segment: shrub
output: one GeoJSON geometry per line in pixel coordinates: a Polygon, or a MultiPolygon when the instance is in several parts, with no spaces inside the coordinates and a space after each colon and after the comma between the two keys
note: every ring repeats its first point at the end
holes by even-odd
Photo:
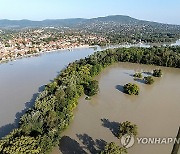
{"type": "Polygon", "coordinates": [[[157,77],[161,77],[162,75],[162,70],[160,69],[157,69],[153,70],[153,76],[157,77]]]}
{"type": "Polygon", "coordinates": [[[109,143],[106,145],[104,150],[103,151],[102,150],[100,154],[127,154],[127,152],[126,148],[122,147],[121,147],[117,145],[113,142],[109,143]]]}
{"type": "Polygon", "coordinates": [[[138,86],[138,85],[130,83],[129,83],[125,85],[124,86],[124,92],[130,95],[138,95],[140,90],[138,86]]]}
{"type": "Polygon", "coordinates": [[[118,138],[122,137],[124,135],[132,135],[137,136],[138,133],[137,128],[138,130],[137,125],[130,123],[132,122],[126,121],[126,122],[122,122],[119,127],[119,129],[118,138]]]}
{"type": "Polygon", "coordinates": [[[138,78],[142,78],[142,73],[136,72],[133,76],[133,77],[138,78]]]}
{"type": "Polygon", "coordinates": [[[149,76],[148,77],[144,77],[145,83],[148,84],[153,84],[154,82],[154,81],[153,77],[149,76]]]}
{"type": "Polygon", "coordinates": [[[99,82],[95,80],[91,80],[93,81],[89,81],[86,85],[85,83],[84,91],[85,89],[85,94],[88,96],[92,96],[98,93],[99,88],[98,83],[99,82]]]}

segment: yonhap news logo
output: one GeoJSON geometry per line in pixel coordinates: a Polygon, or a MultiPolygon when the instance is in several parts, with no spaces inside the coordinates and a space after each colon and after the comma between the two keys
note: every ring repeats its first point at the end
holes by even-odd
{"type": "Polygon", "coordinates": [[[127,135],[123,135],[120,140],[120,141],[123,146],[123,147],[128,148],[132,147],[134,144],[135,143],[135,139],[133,135],[131,135],[125,134],[127,135]]]}
{"type": "Polygon", "coordinates": [[[135,143],[144,145],[149,144],[155,145],[158,144],[180,144],[180,138],[166,137],[138,137],[136,138],[132,135],[131,135],[125,134],[127,135],[123,135],[120,139],[121,145],[123,145],[123,147],[128,148],[132,147],[135,143]]]}

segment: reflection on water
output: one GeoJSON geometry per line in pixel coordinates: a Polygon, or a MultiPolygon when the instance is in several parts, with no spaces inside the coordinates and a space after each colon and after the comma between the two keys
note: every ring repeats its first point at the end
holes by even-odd
{"type": "MultiPolygon", "coordinates": [[[[119,145],[120,144],[119,140],[115,137],[117,134],[117,128],[119,123],[127,120],[138,125],[138,130],[139,132],[138,137],[175,137],[180,123],[179,115],[180,111],[180,102],[179,104],[180,96],[179,94],[180,90],[180,69],[160,67],[163,71],[163,78],[155,78],[155,83],[152,85],[147,85],[142,82],[135,81],[132,76],[133,72],[142,71],[144,76],[149,75],[147,72],[151,72],[157,66],[152,66],[124,63],[120,63],[109,67],[102,72],[96,79],[99,80],[100,92],[90,100],[86,101],[85,96],[80,99],[80,103],[75,111],[75,117],[70,126],[62,135],[70,138],[76,142],[80,148],[88,153],[91,153],[99,149],[93,140],[104,140],[104,143],[109,142],[115,142],[119,145]],[[140,88],[140,96],[130,96],[123,93],[122,86],[128,82],[132,82],[138,84],[140,88]],[[84,135],[78,135],[80,134],[86,134],[84,135]],[[88,146],[84,145],[91,144],[88,146]]],[[[173,144],[163,145],[138,145],[136,144],[128,150],[128,154],[157,154],[170,154],[173,144]]],[[[70,146],[68,142],[61,140],[59,148],[54,149],[53,154],[62,153],[66,154],[61,149],[70,146]]],[[[72,152],[76,153],[76,148],[72,152]]],[[[103,145],[99,147],[102,149],[103,145]]]]}

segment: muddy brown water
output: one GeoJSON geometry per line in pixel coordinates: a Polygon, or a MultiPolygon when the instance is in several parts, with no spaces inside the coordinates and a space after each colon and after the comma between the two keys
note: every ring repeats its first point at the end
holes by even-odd
{"type": "MultiPolygon", "coordinates": [[[[97,150],[102,149],[106,142],[115,142],[120,146],[120,141],[115,136],[119,123],[127,120],[138,125],[138,137],[176,137],[178,128],[180,124],[180,69],[160,67],[127,63],[117,63],[103,70],[101,74],[96,78],[99,82],[100,92],[89,101],[85,100],[85,96],[81,97],[77,108],[74,113],[74,118],[69,127],[62,135],[59,147],[55,148],[52,153],[55,154],[62,153],[66,154],[77,153],[95,153],[97,150]],[[152,85],[147,85],[140,81],[134,81],[132,76],[136,71],[149,72],[156,68],[161,68],[163,72],[162,78],[155,78],[155,83],[152,85]],[[130,96],[123,93],[122,86],[128,82],[132,82],[138,84],[140,88],[140,96],[130,96]]],[[[128,149],[128,154],[170,154],[173,146],[173,144],[154,145],[150,144],[146,145],[134,143],[133,147],[128,149]]],[[[142,74],[145,76],[148,74],[144,73],[142,74]]]]}
{"type": "Polygon", "coordinates": [[[44,89],[44,85],[50,82],[58,75],[60,71],[66,67],[69,63],[92,54],[95,50],[92,48],[78,48],[71,51],[65,50],[55,51],[51,53],[45,53],[37,57],[34,57],[19,59],[18,60],[0,64],[0,138],[8,134],[12,129],[16,127],[19,120],[20,116],[22,116],[28,108],[32,107],[37,96],[39,91],[41,91],[44,89]]]}

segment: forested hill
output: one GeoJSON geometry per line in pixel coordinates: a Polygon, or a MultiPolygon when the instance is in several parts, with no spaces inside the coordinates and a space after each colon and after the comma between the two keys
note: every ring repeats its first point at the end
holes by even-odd
{"type": "Polygon", "coordinates": [[[111,24],[130,25],[149,25],[158,26],[162,25],[167,27],[168,26],[172,28],[176,28],[179,27],[180,29],[180,26],[176,25],[161,24],[161,23],[147,21],[141,20],[136,19],[129,16],[119,15],[115,15],[111,16],[101,17],[89,19],[80,18],[64,19],[51,19],[40,21],[22,20],[8,20],[6,19],[0,20],[0,27],[4,27],[2,28],[9,27],[18,27],[22,28],[27,27],[35,27],[54,26],[60,26],[65,27],[63,26],[72,27],[80,27],[84,25],[93,24],[98,24],[103,23],[111,25],[111,24]]]}
{"type": "Polygon", "coordinates": [[[37,27],[35,28],[48,27],[59,27],[66,28],[67,30],[71,29],[85,33],[89,33],[102,36],[108,40],[111,42],[109,43],[115,43],[115,44],[124,42],[135,43],[140,42],[151,43],[156,42],[154,43],[167,42],[171,42],[175,41],[180,38],[180,25],[174,25],[140,20],[128,16],[118,15],[113,15],[115,16],[97,17],[99,18],[86,19],[80,18],[68,19],[46,20],[41,21],[19,20],[0,20],[0,28],[8,28],[15,29],[28,28],[32,28],[37,27]]]}

